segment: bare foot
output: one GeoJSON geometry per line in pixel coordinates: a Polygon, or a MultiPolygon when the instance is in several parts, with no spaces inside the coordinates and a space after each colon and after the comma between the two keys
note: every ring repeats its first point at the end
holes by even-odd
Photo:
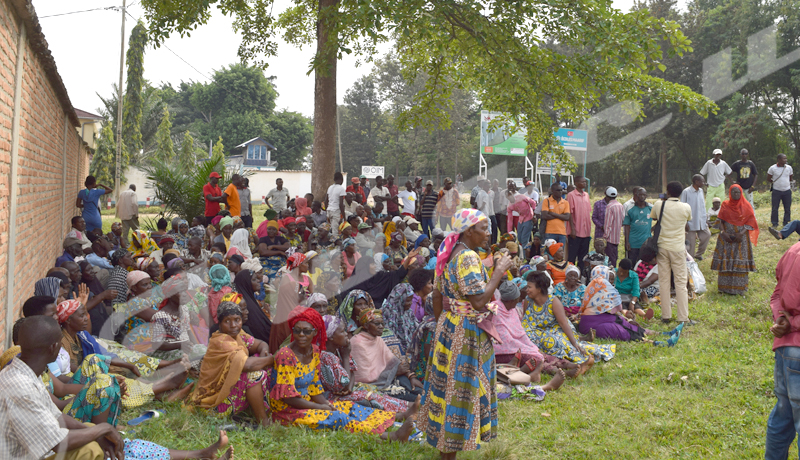
{"type": "Polygon", "coordinates": [[[547,392],[556,390],[565,382],[566,376],[563,370],[559,369],[559,370],[548,383],[542,386],[542,390],[547,392]]]}
{"type": "Polygon", "coordinates": [[[402,443],[408,441],[409,436],[413,433],[414,427],[414,416],[405,421],[401,427],[396,431],[388,434],[388,440],[393,441],[397,441],[402,443]]]}
{"type": "MultiPolygon", "coordinates": [[[[228,444],[229,440],[226,432],[223,429],[220,433],[219,438],[217,442],[202,450],[202,458],[208,458],[217,459],[217,453],[220,449],[224,449],[228,444]]],[[[232,448],[228,450],[232,455],[232,448]]]]}
{"type": "Polygon", "coordinates": [[[530,373],[529,374],[533,383],[539,383],[541,380],[541,375],[544,363],[544,361],[541,361],[534,370],[530,373]]]}
{"type": "Polygon", "coordinates": [[[165,378],[153,384],[153,392],[157,395],[166,391],[172,390],[180,387],[181,384],[186,380],[188,373],[184,371],[185,372],[179,372],[165,378]]]}
{"type": "Polygon", "coordinates": [[[234,458],[234,448],[235,447],[231,446],[224,452],[222,456],[218,457],[212,457],[218,460],[233,460],[234,458]]]}
{"type": "Polygon", "coordinates": [[[565,371],[563,371],[567,377],[574,378],[578,376],[579,368],[580,367],[576,367],[565,371]]]}
{"type": "Polygon", "coordinates": [[[182,363],[182,359],[177,359],[175,360],[171,360],[169,361],[163,360],[158,364],[157,369],[162,369],[167,368],[174,365],[182,363]]]}
{"type": "Polygon", "coordinates": [[[588,360],[581,364],[579,368],[578,375],[582,375],[588,372],[594,364],[594,360],[593,356],[589,356],[588,360]]]}
{"type": "Polygon", "coordinates": [[[402,421],[407,420],[411,417],[416,415],[420,407],[421,395],[418,395],[414,403],[411,404],[405,412],[399,413],[396,416],[396,421],[402,421]]]}
{"type": "Polygon", "coordinates": [[[167,397],[167,402],[173,402],[182,400],[186,398],[191,392],[194,387],[194,383],[183,388],[173,392],[167,397]]]}

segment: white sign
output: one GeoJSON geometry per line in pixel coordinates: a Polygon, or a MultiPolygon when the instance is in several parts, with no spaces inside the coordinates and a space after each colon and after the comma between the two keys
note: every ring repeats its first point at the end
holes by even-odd
{"type": "Polygon", "coordinates": [[[374,179],[378,176],[384,176],[384,172],[385,166],[362,166],[362,173],[360,173],[370,179],[374,179]]]}

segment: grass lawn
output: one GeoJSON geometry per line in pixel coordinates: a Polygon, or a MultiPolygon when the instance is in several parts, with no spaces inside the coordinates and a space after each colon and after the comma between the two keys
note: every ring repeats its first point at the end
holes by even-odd
{"type": "MultiPolygon", "coordinates": [[[[716,293],[716,273],[709,269],[716,240],[713,236],[705,259],[700,264],[710,291],[690,306],[690,316],[700,324],[685,329],[680,341],[675,348],[655,348],[646,344],[618,344],[614,360],[596,365],[588,375],[565,383],[557,392],[548,394],[544,402],[500,401],[498,438],[478,451],[459,456],[470,459],[634,459],[763,458],[767,416],[775,402],[772,392],[771,316],[768,301],[774,287],[774,268],[780,256],[797,240],[778,241],[769,235],[769,197],[766,193],[757,198],[757,216],[762,229],[756,253],[757,272],[750,276],[750,291],[742,298],[716,293]]],[[[379,443],[375,436],[315,432],[277,426],[260,432],[246,431],[229,433],[239,459],[427,459],[439,457],[437,451],[425,445],[379,443]]],[[[127,436],[145,439],[173,448],[198,448],[216,440],[216,427],[230,421],[186,412],[179,404],[156,403],[151,407],[166,410],[166,415],[127,432],[127,436]]],[[[126,420],[139,414],[130,411],[122,416],[126,420]]],[[[667,329],[654,320],[654,329],[667,329]]],[[[798,456],[794,447],[790,457],[798,456]]]]}

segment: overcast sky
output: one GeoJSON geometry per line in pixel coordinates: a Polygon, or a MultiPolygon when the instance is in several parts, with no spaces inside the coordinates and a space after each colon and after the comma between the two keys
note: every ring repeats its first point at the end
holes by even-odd
{"type": "MultiPolygon", "coordinates": [[[[96,113],[101,103],[96,93],[106,96],[111,95],[111,85],[119,79],[120,36],[121,12],[112,10],[102,10],[48,17],[52,15],[121,5],[121,0],[86,0],[66,2],[62,0],[33,0],[34,5],[49,46],[74,107],[96,113]]],[[[160,49],[147,48],[144,57],[145,78],[155,85],[168,81],[176,88],[181,81],[207,81],[214,70],[239,61],[237,50],[240,40],[232,29],[232,21],[214,9],[212,17],[207,25],[201,26],[188,38],[172,37],[164,43],[187,64],[162,45],[160,49]]],[[[276,77],[275,83],[279,94],[277,108],[286,108],[309,116],[313,114],[314,75],[306,75],[313,52],[311,46],[301,50],[287,43],[280,43],[277,54],[264,74],[276,77]]],[[[356,67],[356,58],[346,56],[338,63],[337,94],[340,103],[346,91],[358,78],[370,72],[371,64],[356,67]]],[[[129,13],[137,19],[144,13],[138,0],[129,0],[129,13]]],[[[615,7],[626,10],[632,5],[633,0],[614,0],[615,7]]],[[[134,22],[129,16],[126,22],[126,44],[134,22]]],[[[287,0],[276,0],[276,11],[291,3],[287,0]]],[[[382,52],[391,50],[387,44],[382,52]]]]}

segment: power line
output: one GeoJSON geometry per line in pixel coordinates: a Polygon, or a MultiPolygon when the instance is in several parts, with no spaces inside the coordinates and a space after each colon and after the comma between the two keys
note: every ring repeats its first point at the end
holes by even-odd
{"type": "Polygon", "coordinates": [[[39,16],[39,19],[69,15],[88,12],[103,10],[116,10],[120,8],[119,6],[114,6],[110,7],[107,7],[76,11],[61,13],[53,14],[51,15],[39,16]]]}

